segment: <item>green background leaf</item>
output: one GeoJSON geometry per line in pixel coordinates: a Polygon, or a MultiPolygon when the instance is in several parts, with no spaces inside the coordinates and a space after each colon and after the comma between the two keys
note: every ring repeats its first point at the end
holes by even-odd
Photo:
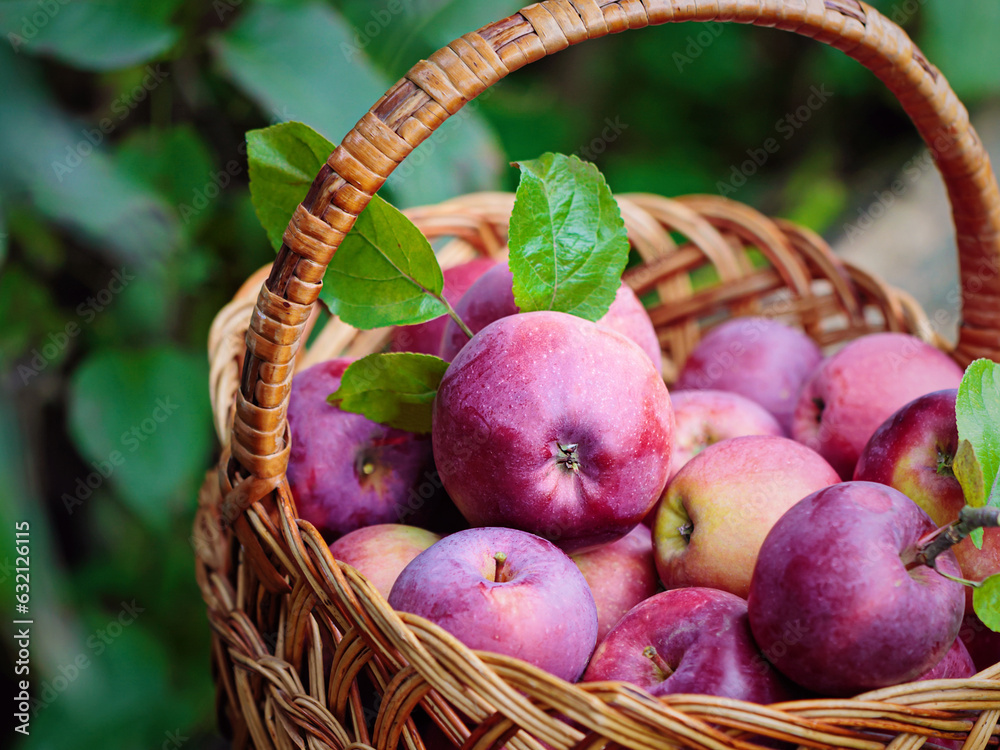
{"type": "Polygon", "coordinates": [[[446,313],[448,309],[440,299],[443,289],[443,274],[431,246],[423,235],[403,214],[376,195],[363,212],[334,255],[325,275],[320,297],[330,310],[351,325],[363,329],[425,322],[446,313]]]}
{"type": "MultiPolygon", "coordinates": [[[[971,363],[967,368],[960,385],[956,402],[956,412],[959,438],[970,442],[981,467],[984,488],[993,488],[1000,468],[1000,365],[984,358],[971,363]]],[[[1000,497],[993,496],[989,504],[1000,503],[1000,497]]],[[[973,501],[967,498],[968,503],[975,505],[973,501]]]]}
{"type": "Polygon", "coordinates": [[[546,154],[538,159],[520,162],[521,178],[510,222],[510,264],[515,299],[521,311],[557,310],[595,321],[604,315],[615,298],[628,257],[629,243],[619,209],[603,177],[593,165],[561,154],[546,154]]]}
{"type": "Polygon", "coordinates": [[[986,493],[982,466],[978,460],[971,442],[964,438],[959,443],[952,465],[952,469],[962,488],[966,503],[973,507],[981,507],[986,504],[986,493]]]}
{"type": "Polygon", "coordinates": [[[89,468],[99,472],[100,464],[113,463],[108,482],[116,487],[134,512],[153,528],[165,528],[172,515],[185,506],[192,492],[191,479],[199,477],[199,470],[207,467],[211,443],[211,417],[205,384],[208,373],[203,357],[157,348],[140,352],[105,350],[94,353],[75,371],[72,383],[69,419],[71,433],[91,464],[89,468]],[[116,451],[124,459],[116,467],[111,459],[116,451]]]}
{"type": "Polygon", "coordinates": [[[250,190],[255,210],[275,250],[281,247],[284,232],[297,206],[302,202],[319,171],[334,148],[334,144],[305,124],[297,122],[286,122],[263,129],[250,131],[246,134],[250,181],[250,190]]]}
{"type": "Polygon", "coordinates": [[[1000,575],[994,575],[985,579],[980,586],[973,589],[973,602],[975,613],[984,624],[995,632],[1000,632],[1000,575]]]}
{"type": "Polygon", "coordinates": [[[431,431],[433,401],[442,378],[449,365],[446,361],[430,355],[411,353],[376,353],[365,357],[351,364],[343,375],[339,389],[328,399],[343,410],[363,414],[373,421],[417,433],[426,433],[431,431]]]}

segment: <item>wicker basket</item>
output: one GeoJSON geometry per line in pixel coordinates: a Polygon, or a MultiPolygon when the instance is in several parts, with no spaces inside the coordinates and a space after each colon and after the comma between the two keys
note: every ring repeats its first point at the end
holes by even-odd
{"type": "MultiPolygon", "coordinates": [[[[958,239],[963,315],[954,356],[962,365],[979,356],[1000,358],[1000,195],[991,167],[965,111],[943,78],[899,28],[858,0],[549,0],[465,36],[418,64],[369,111],[330,157],[290,223],[274,265],[257,273],[215,320],[210,341],[212,398],[223,457],[202,488],[193,539],[199,580],[213,631],[212,651],[220,724],[236,747],[279,748],[418,748],[446,737],[464,748],[667,748],[745,748],[764,737],[810,747],[917,748],[930,738],[965,741],[966,748],[982,748],[993,738],[1000,715],[1000,664],[971,679],[927,682],[887,688],[852,699],[809,700],[767,707],[706,696],[654,698],[632,686],[615,683],[570,685],[518,660],[470,650],[441,629],[417,617],[394,612],[362,576],[335,561],[311,524],[298,519],[285,476],[290,444],[285,415],[293,371],[337,355],[359,356],[383,348],[391,330],[359,332],[333,319],[305,347],[324,270],[341,239],[391,171],[450,115],[512,70],[581,41],[644,26],[676,21],[729,21],[788,29],[835,46],[872,69],[900,101],[935,154],[951,200],[958,239]]],[[[665,378],[670,382],[706,327],[733,314],[766,314],[798,324],[824,346],[882,329],[910,331],[947,349],[913,299],[836,258],[816,234],[720,197],[695,196],[670,200],[650,195],[618,196],[631,241],[644,262],[624,277],[638,293],[656,291],[659,302],[649,309],[663,348],[665,378]],[[691,270],[713,267],[719,281],[696,292],[689,282],[691,270]],[[747,259],[748,246],[761,250],[771,266],[757,269],[747,259]]],[[[512,195],[476,194],[407,213],[430,238],[451,238],[440,254],[446,268],[478,254],[503,254],[512,195]]]]}

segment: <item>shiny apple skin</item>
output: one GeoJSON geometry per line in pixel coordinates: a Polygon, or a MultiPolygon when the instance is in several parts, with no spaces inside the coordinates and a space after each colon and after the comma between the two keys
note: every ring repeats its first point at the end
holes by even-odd
{"type": "Polygon", "coordinates": [[[921,681],[937,679],[957,679],[971,677],[977,672],[975,665],[968,650],[960,637],[958,637],[939,662],[926,672],[917,677],[914,681],[921,681]]]}
{"type": "Polygon", "coordinates": [[[441,539],[439,535],[421,528],[400,524],[380,524],[355,530],[343,536],[330,545],[330,550],[336,560],[349,564],[367,578],[383,597],[387,598],[394,582],[402,570],[419,554],[441,539]]]}
{"type": "Polygon", "coordinates": [[[659,504],[653,531],[657,569],[665,587],[700,586],[721,589],[742,597],[747,596],[759,549],[773,526],[784,513],[808,494],[840,481],[839,476],[821,456],[804,446],[781,436],[745,436],[726,440],[708,447],[683,467],[668,485],[659,504]],[[681,530],[691,524],[687,541],[681,530]]]}
{"type": "Polygon", "coordinates": [[[792,418],[802,384],[823,358],[819,347],[802,331],[768,318],[748,316],[728,320],[711,329],[697,345],[683,366],[675,385],[677,389],[719,390],[735,392],[758,403],[774,415],[786,434],[790,434],[792,418]]]}
{"type": "Polygon", "coordinates": [[[387,602],[397,610],[416,614],[439,625],[472,649],[489,651],[521,659],[573,683],[583,672],[596,644],[597,610],[585,578],[571,559],[551,543],[528,533],[506,528],[485,527],[461,531],[446,537],[415,558],[399,575],[387,602]],[[506,554],[506,574],[496,581],[496,553],[506,554]]]}
{"type": "Polygon", "coordinates": [[[583,573],[594,596],[598,613],[598,641],[602,640],[614,625],[633,607],[661,590],[656,570],[651,533],[648,528],[640,524],[621,539],[591,551],[571,556],[574,561],[583,573]]]}
{"type": "MultiPolygon", "coordinates": [[[[489,324],[501,318],[520,313],[513,294],[513,277],[507,262],[501,262],[484,274],[455,305],[456,312],[473,333],[477,333],[489,324]]],[[[633,341],[648,354],[658,372],[662,372],[662,354],[656,332],[647,312],[636,295],[625,283],[621,283],[608,312],[598,320],[598,324],[620,333],[633,341]]],[[[440,346],[440,356],[450,362],[469,340],[454,321],[449,321],[445,327],[440,346]]]]}
{"type": "Polygon", "coordinates": [[[434,403],[432,436],[435,461],[448,494],[472,526],[509,526],[550,538],[568,552],[581,552],[621,538],[637,525],[659,497],[667,479],[674,427],[668,391],[649,359],[637,345],[621,335],[574,316],[554,311],[510,315],[487,326],[461,351],[443,377],[434,403]]]}
{"type": "MultiPolygon", "coordinates": [[[[783,515],[765,539],[754,571],[749,598],[750,623],[757,643],[784,674],[807,689],[825,695],[844,696],[911,680],[938,663],[958,635],[964,609],[964,587],[919,564],[909,570],[918,540],[936,527],[924,511],[900,492],[880,484],[853,481],[834,485],[808,496],[783,515]],[[805,635],[778,652],[775,647],[781,643],[791,622],[805,635]]],[[[953,554],[947,551],[936,560],[939,569],[953,576],[961,574],[953,554]]]]}
{"type": "Polygon", "coordinates": [[[823,455],[846,480],[852,478],[859,456],[872,435],[887,418],[913,399],[931,392],[958,387],[963,374],[962,369],[943,352],[911,335],[899,333],[875,333],[856,339],[824,361],[803,386],[793,419],[793,437],[823,455]]]}
{"type": "Polygon", "coordinates": [[[790,699],[795,691],[768,662],[755,644],[750,631],[745,601],[729,593],[706,588],[691,587],[660,593],[646,600],[629,611],[597,647],[582,681],[625,681],[636,685],[656,696],[684,693],[702,694],[766,704],[790,699]],[[643,651],[651,646],[673,672],[668,677],[643,651]]]}

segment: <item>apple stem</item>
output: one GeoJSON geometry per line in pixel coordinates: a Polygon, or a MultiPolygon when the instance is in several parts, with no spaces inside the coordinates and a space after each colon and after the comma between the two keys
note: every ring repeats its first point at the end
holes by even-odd
{"type": "Polygon", "coordinates": [[[693,522],[689,521],[676,529],[686,544],[690,542],[691,535],[693,532],[694,527],[693,522]]]}
{"type": "Polygon", "coordinates": [[[580,468],[579,456],[577,452],[578,447],[578,443],[566,444],[557,443],[557,447],[560,454],[558,461],[560,463],[568,469],[574,472],[578,472],[580,468]]]}
{"type": "Polygon", "coordinates": [[[507,579],[505,577],[506,571],[506,563],[507,557],[505,553],[501,552],[498,552],[493,556],[496,563],[494,574],[494,582],[503,582],[507,579]]]}
{"type": "Polygon", "coordinates": [[[953,576],[940,570],[935,568],[935,570],[938,574],[947,579],[976,589],[982,585],[983,581],[976,581],[953,576]]]}
{"type": "Polygon", "coordinates": [[[660,656],[652,645],[648,645],[643,651],[643,655],[652,661],[655,666],[661,671],[663,680],[669,677],[675,672],[664,659],[660,656]]]}
{"type": "Polygon", "coordinates": [[[448,301],[443,294],[439,295],[433,295],[447,307],[447,313],[467,336],[469,339],[473,338],[474,334],[460,317],[453,307],[448,301]]]}
{"type": "Polygon", "coordinates": [[[1000,508],[994,507],[984,507],[974,508],[967,505],[960,511],[958,519],[928,535],[918,543],[916,559],[918,563],[934,567],[934,561],[943,552],[962,541],[975,529],[1000,526],[1000,508]]]}

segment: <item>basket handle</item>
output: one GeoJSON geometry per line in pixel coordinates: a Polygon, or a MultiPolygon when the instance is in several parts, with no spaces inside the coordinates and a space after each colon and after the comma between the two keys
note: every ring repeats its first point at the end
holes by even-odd
{"type": "Polygon", "coordinates": [[[859,0],[546,0],[458,39],[417,64],[371,108],[331,154],[289,224],[267,282],[262,286],[246,337],[247,349],[233,424],[232,458],[254,477],[273,487],[286,470],[290,446],[286,417],[295,352],[330,259],[360,213],[400,162],[466,103],[514,70],[579,42],[650,25],[687,21],[744,23],[793,31],[836,47],[872,70],[897,98],[932,151],[947,188],[957,233],[963,314],[955,357],[962,365],[979,356],[1000,359],[1000,192],[987,155],[969,120],[967,112],[939,71],[931,65],[902,29],[859,0]]]}

